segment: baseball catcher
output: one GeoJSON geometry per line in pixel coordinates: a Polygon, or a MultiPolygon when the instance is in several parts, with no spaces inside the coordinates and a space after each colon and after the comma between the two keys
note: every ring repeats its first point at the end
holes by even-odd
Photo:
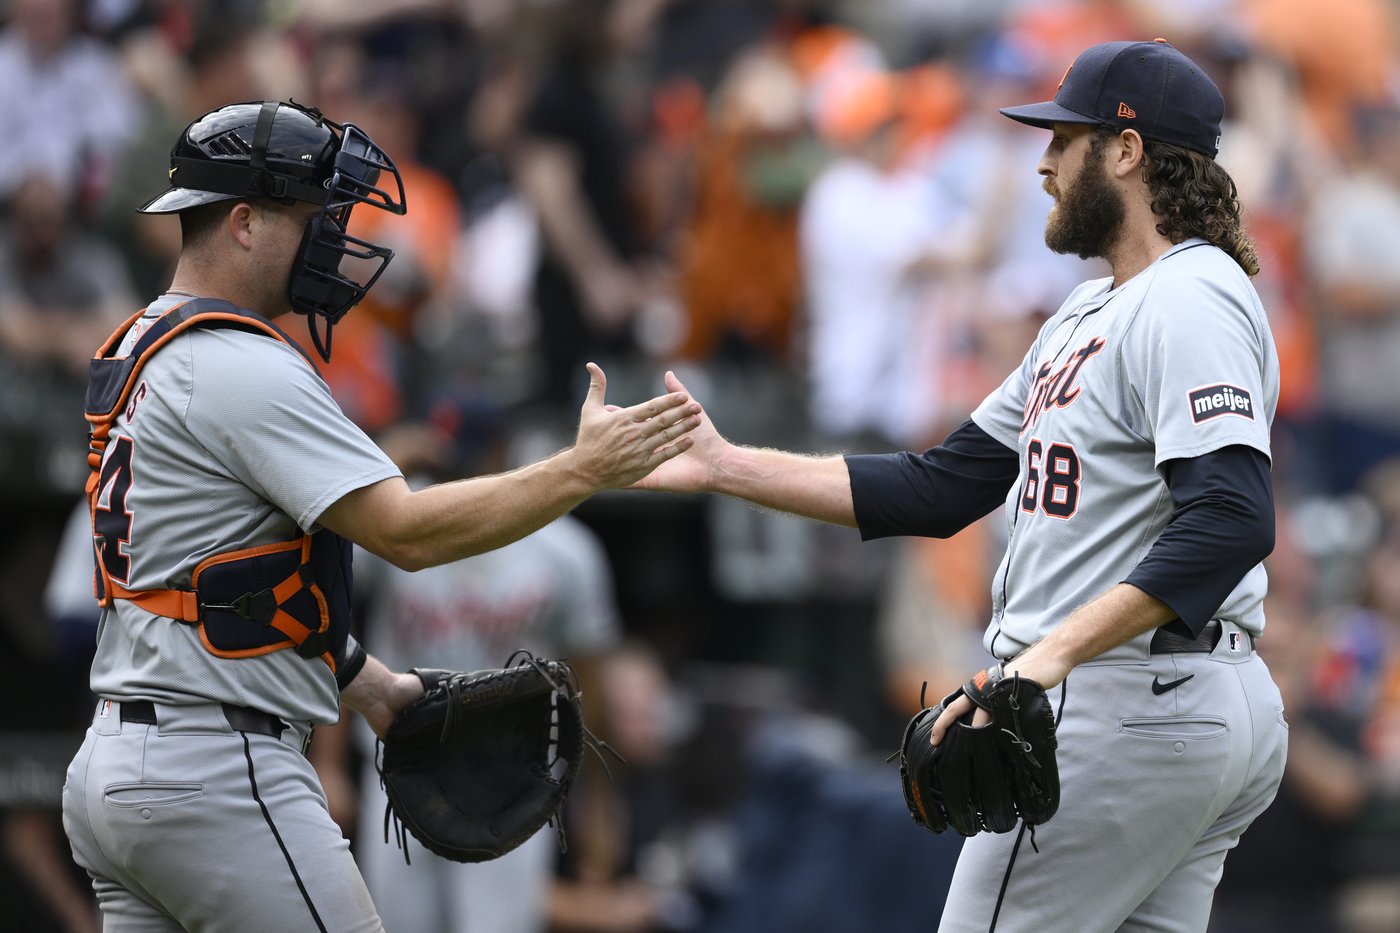
{"type": "Polygon", "coordinates": [[[909,721],[900,753],[900,771],[906,803],[915,822],[937,834],[951,827],[966,837],[985,831],[1005,834],[1021,820],[1031,827],[1050,820],[1058,808],[1060,792],[1056,759],[1055,716],[1042,686],[1018,674],[1006,678],[999,664],[977,674],[933,708],[924,708],[909,721]],[[962,694],[991,716],[990,723],[972,726],[975,709],[957,721],[937,747],[929,742],[933,726],[943,710],[962,694]]]}
{"type": "Polygon", "coordinates": [[[578,679],[566,661],[538,659],[519,650],[498,670],[472,672],[414,669],[426,692],[396,716],[385,737],[378,771],[389,801],[385,816],[386,843],[392,819],[400,848],[408,831],[434,853],[461,863],[492,860],[514,849],[551,822],[565,845],[559,814],[587,747],[611,749],[583,726],[578,679]]]}

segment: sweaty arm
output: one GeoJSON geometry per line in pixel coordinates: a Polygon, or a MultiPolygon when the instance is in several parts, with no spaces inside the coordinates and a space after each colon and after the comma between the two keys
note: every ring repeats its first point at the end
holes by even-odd
{"type": "Polygon", "coordinates": [[[405,570],[418,570],[492,550],[535,531],[572,509],[600,488],[565,451],[550,458],[504,474],[471,478],[412,491],[401,477],[392,477],[348,493],[326,509],[319,523],[405,570]]]}
{"type": "Polygon", "coordinates": [[[813,456],[770,449],[734,447],[712,464],[705,489],[741,498],[760,506],[834,524],[856,527],[856,519],[852,503],[851,477],[845,460],[840,456],[813,456]]]}
{"type": "Polygon", "coordinates": [[[1018,454],[993,439],[970,420],[953,432],[941,445],[924,452],[816,457],[766,449],[735,447],[714,462],[706,489],[742,498],[762,506],[860,530],[864,540],[897,535],[949,536],[1000,505],[1018,473],[1018,454]]]}

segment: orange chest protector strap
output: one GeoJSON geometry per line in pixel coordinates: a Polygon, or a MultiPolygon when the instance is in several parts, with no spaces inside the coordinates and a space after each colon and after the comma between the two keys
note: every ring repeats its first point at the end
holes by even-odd
{"type": "Polygon", "coordinates": [[[96,564],[95,591],[102,607],[116,599],[126,599],[157,615],[198,626],[202,645],[213,654],[227,658],[251,657],[290,647],[306,658],[322,658],[334,672],[345,657],[349,628],[352,550],[348,542],[327,529],[286,542],[237,550],[209,557],[194,569],[190,589],[127,589],[130,556],[122,552],[122,544],[131,544],[131,515],[114,519],[114,510],[100,506],[102,489],[121,483],[122,457],[132,457],[129,440],[105,459],[112,423],[129,400],[145,363],[164,345],[191,327],[236,327],[264,334],[296,348],[314,369],[304,351],[270,321],[219,299],[193,299],[170,310],[143,332],[128,355],[114,355],[140,314],[133,316],[106,341],[91,362],[85,409],[91,427],[87,492],[92,515],[96,564]]]}

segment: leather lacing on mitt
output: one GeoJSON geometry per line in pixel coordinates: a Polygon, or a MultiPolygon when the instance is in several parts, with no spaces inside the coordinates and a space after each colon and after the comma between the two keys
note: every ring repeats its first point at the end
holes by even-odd
{"type": "Polygon", "coordinates": [[[623,761],[622,756],[583,725],[578,677],[567,661],[539,659],[523,649],[512,654],[502,669],[470,672],[413,669],[424,683],[425,693],[397,715],[383,740],[376,743],[375,766],[387,798],[383,832],[386,844],[391,834],[411,864],[407,839],[410,833],[432,852],[454,861],[475,862],[493,859],[517,847],[546,824],[554,826],[562,852],[568,850],[561,810],[587,748],[597,755],[611,781],[611,773],[602,750],[623,761]]]}

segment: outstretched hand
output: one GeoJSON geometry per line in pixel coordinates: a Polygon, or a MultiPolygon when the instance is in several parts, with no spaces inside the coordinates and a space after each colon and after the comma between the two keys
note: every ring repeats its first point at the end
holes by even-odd
{"type": "MultiPolygon", "coordinates": [[[[699,412],[697,426],[685,437],[690,443],[681,451],[634,484],[634,488],[675,492],[700,492],[709,490],[716,461],[728,444],[719,434],[701,406],[697,402],[694,409],[699,412]]],[[[667,371],[664,378],[666,389],[690,397],[690,393],[673,372],[667,371]]]]}
{"type": "Polygon", "coordinates": [[[630,407],[623,408],[605,403],[606,376],[599,366],[589,361],[586,366],[590,375],[589,390],[582,407],[576,441],[572,452],[579,464],[602,489],[630,486],[661,465],[685,452],[694,444],[690,434],[701,424],[701,407],[691,399],[677,381],[671,392],[630,407]]]}

